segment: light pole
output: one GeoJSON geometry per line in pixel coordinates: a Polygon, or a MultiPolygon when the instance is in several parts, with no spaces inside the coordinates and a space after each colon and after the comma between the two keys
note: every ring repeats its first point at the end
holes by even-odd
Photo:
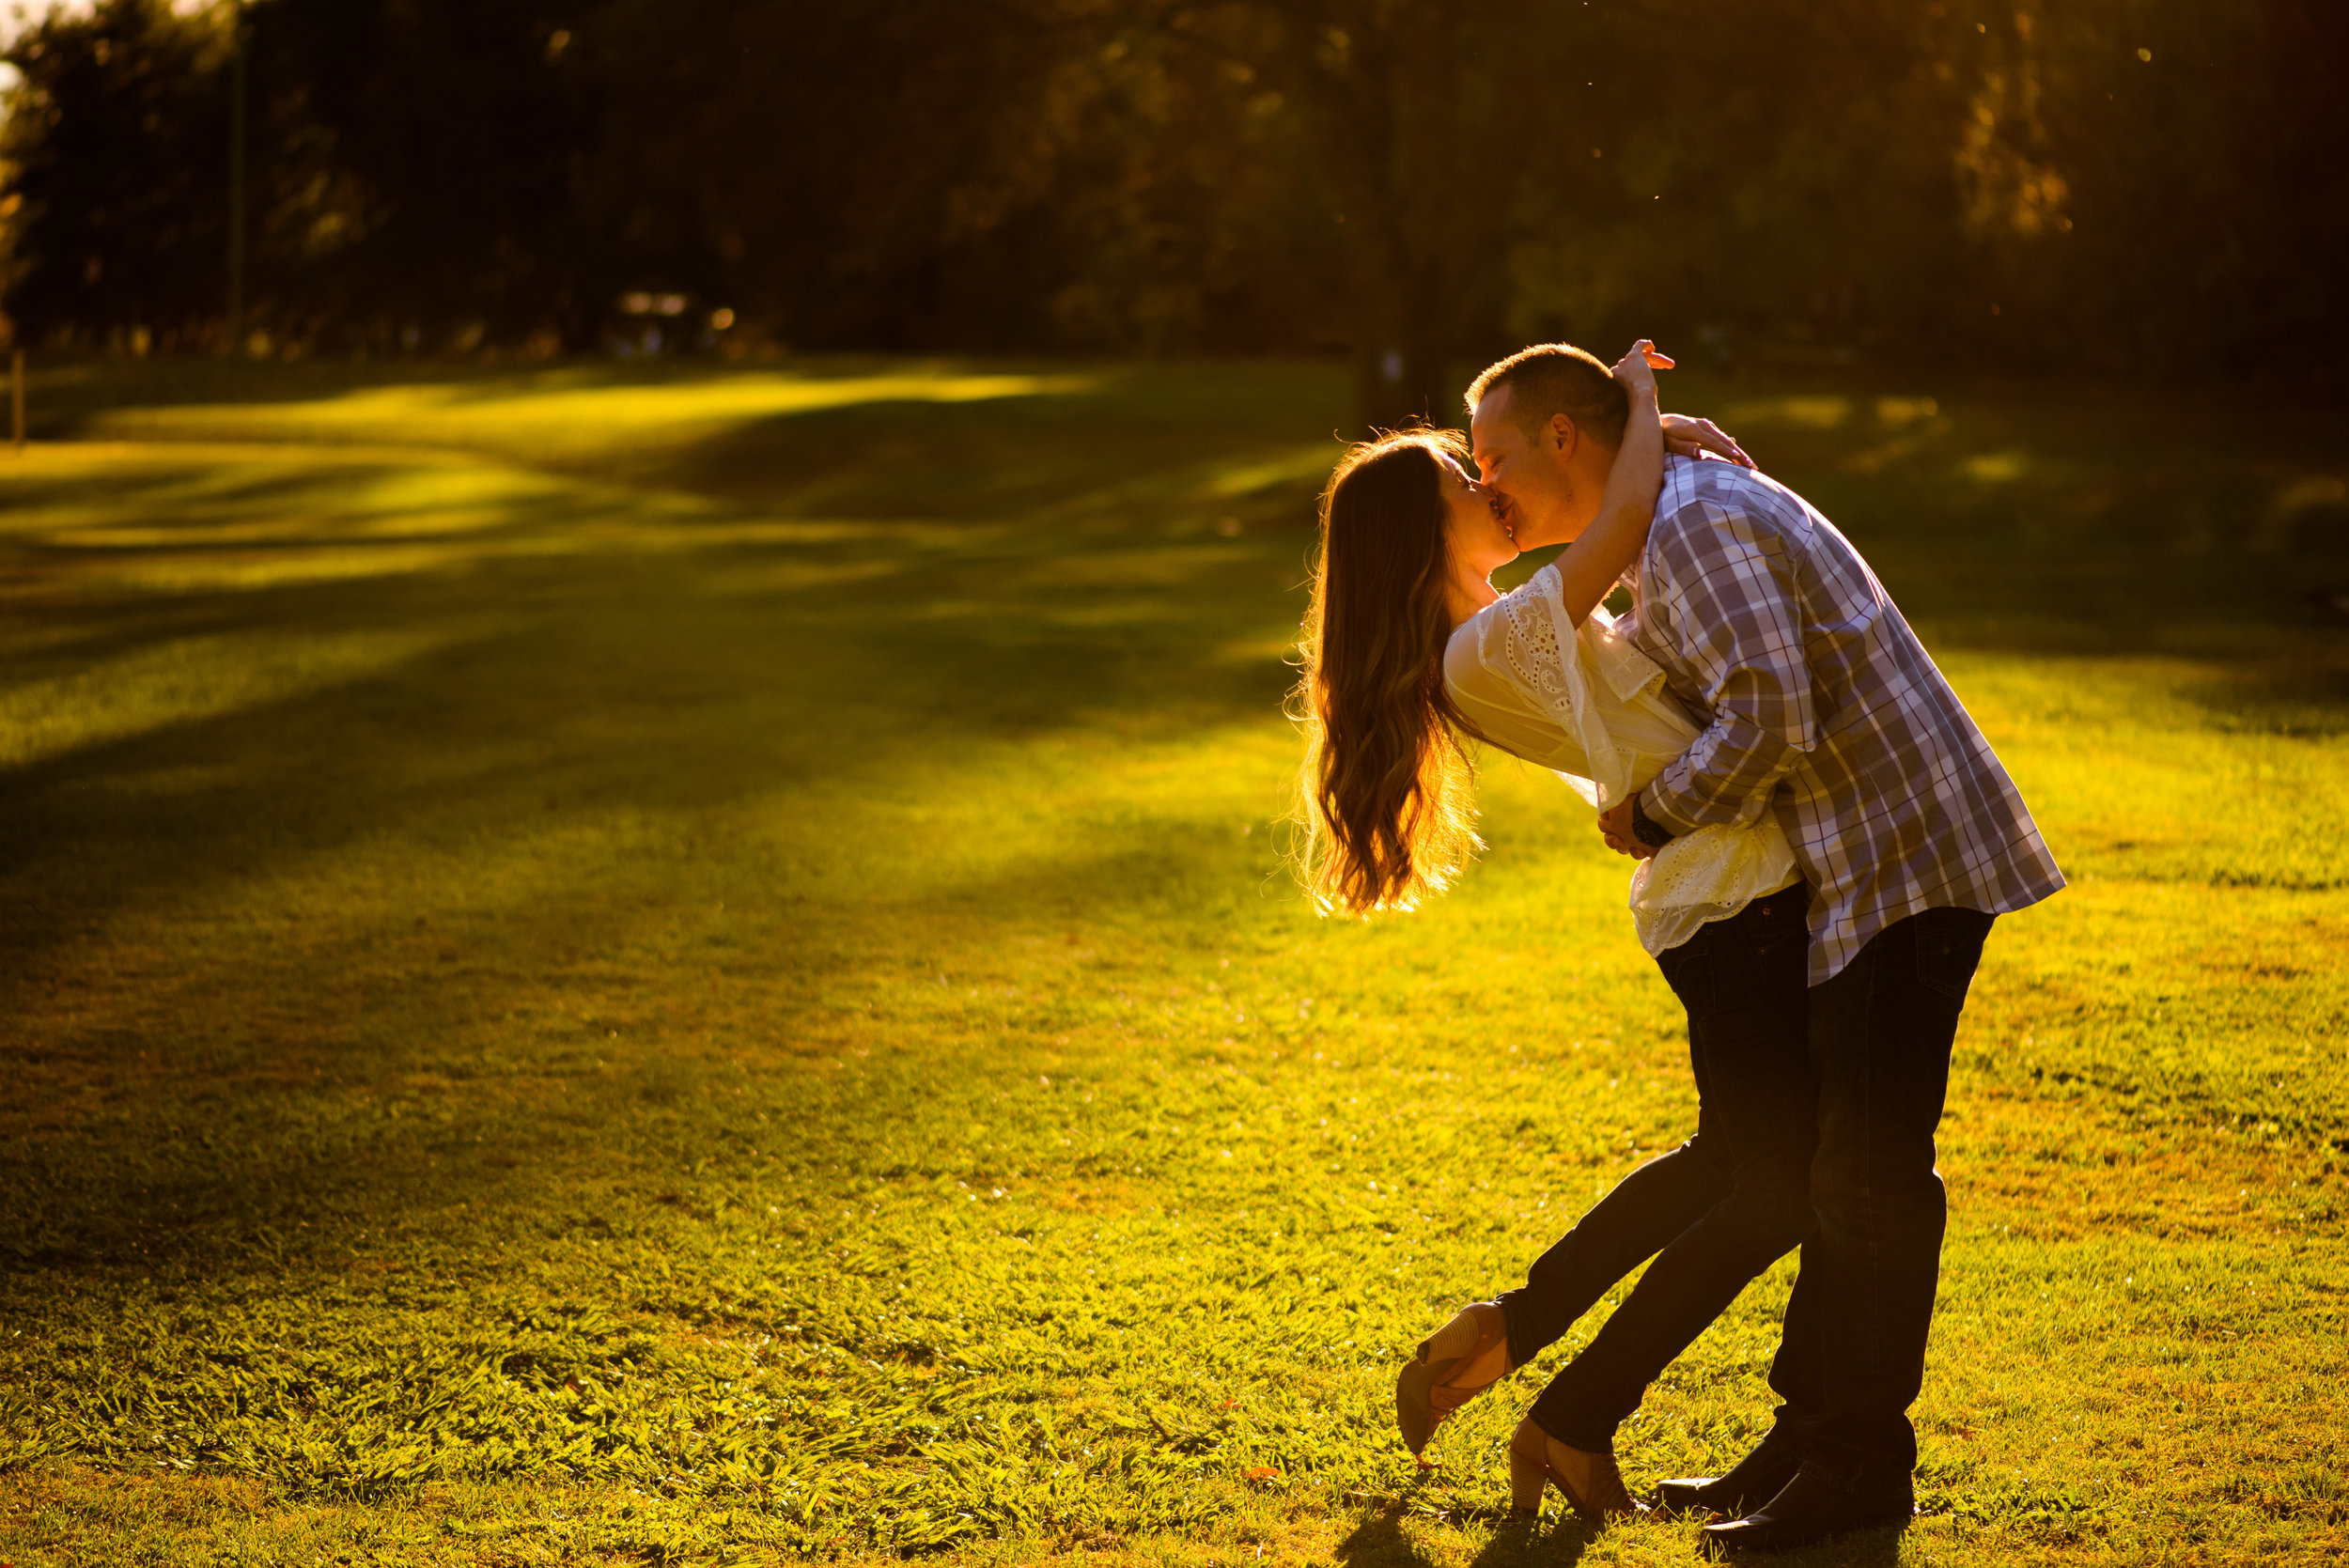
{"type": "Polygon", "coordinates": [[[235,0],[231,7],[232,48],[230,66],[230,125],[227,257],[227,304],[228,348],[231,357],[241,352],[244,337],[247,54],[242,21],[242,0],[235,0]]]}

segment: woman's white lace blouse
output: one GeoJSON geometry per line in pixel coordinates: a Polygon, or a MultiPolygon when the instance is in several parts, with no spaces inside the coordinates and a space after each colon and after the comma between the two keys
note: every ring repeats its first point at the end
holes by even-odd
{"type": "MultiPolygon", "coordinates": [[[[1692,743],[1701,731],[1664,690],[1662,671],[1618,634],[1606,610],[1594,610],[1578,632],[1563,603],[1561,577],[1554,564],[1456,628],[1444,654],[1447,689],[1463,716],[1492,743],[1555,771],[1589,803],[1603,812],[1637,791],[1692,743]]],[[[1795,860],[1775,816],[1766,812],[1750,826],[1709,826],[1677,837],[1632,871],[1629,904],[1642,946],[1653,955],[1683,943],[1706,923],[1734,915],[1753,900],[1796,880],[1795,860]]]]}

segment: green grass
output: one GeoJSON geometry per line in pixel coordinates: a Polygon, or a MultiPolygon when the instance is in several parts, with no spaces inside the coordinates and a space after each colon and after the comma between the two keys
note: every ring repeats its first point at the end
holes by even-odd
{"type": "MultiPolygon", "coordinates": [[[[333,367],[55,366],[36,381],[42,442],[0,462],[0,1563],[716,1563],[945,1551],[965,1561],[1687,1562],[1692,1527],[1505,1523],[1499,1452],[1541,1371],[1472,1405],[1417,1479],[1386,1412],[1395,1361],[1454,1305],[1506,1286],[1572,1217],[1693,1121],[1678,1018],[1621,908],[1625,870],[1554,780],[1498,758],[1484,772],[1487,859],[1437,908],[1365,925],[1312,918],[1280,860],[1295,741],[1279,718],[1316,486],[1346,412],[1342,377],[1315,368],[834,364],[736,375],[448,375],[428,381],[333,367]]],[[[2348,1551],[2349,640],[2301,598],[2349,582],[2337,436],[2120,395],[1678,382],[1674,402],[1717,414],[1867,550],[2015,771],[2075,885],[1996,932],[1963,1029],[1942,1162],[1955,1203],[1921,1427],[1924,1519],[1793,1562],[2328,1562],[2348,1551]]],[[[1634,1484],[1727,1463],[1767,1420],[1764,1374],[1792,1270],[1781,1265],[1667,1374],[1622,1440],[1634,1484]]]]}

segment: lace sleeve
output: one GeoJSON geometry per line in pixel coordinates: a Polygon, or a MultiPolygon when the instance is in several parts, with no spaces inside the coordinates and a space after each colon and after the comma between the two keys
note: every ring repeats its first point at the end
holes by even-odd
{"type": "Polygon", "coordinates": [[[1498,635],[1486,639],[1485,662],[1582,747],[1590,768],[1586,781],[1565,776],[1597,808],[1605,810],[1628,794],[1633,759],[1610,734],[1595,695],[1573,624],[1563,609],[1560,578],[1553,566],[1545,567],[1524,585],[1490,607],[1498,635]]]}
{"type": "MultiPolygon", "coordinates": [[[[1548,568],[1484,611],[1474,653],[1482,668],[1583,748],[1590,776],[1561,775],[1586,801],[1604,811],[1630,794],[1643,748],[1651,769],[1684,750],[1698,730],[1659,697],[1663,672],[1617,631],[1603,611],[1594,611],[1579,632],[1564,610],[1559,574],[1548,568]]],[[[1642,945],[1654,955],[1686,940],[1705,923],[1732,916],[1754,898],[1786,885],[1797,875],[1791,850],[1775,818],[1766,814],[1750,825],[1707,827],[1674,839],[1654,857],[1636,863],[1630,885],[1630,908],[1642,945]]]]}

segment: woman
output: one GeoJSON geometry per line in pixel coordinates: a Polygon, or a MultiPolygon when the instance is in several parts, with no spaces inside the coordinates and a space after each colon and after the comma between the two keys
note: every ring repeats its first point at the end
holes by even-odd
{"type": "MultiPolygon", "coordinates": [[[[1663,691],[1661,672],[1620,636],[1598,602],[1642,550],[1662,478],[1667,435],[1651,369],[1672,365],[1643,339],[1612,371],[1629,400],[1629,419],[1595,521],[1560,558],[1505,597],[1486,578],[1517,552],[1503,514],[1465,470],[1456,435],[1415,430],[1355,447],[1339,465],[1323,498],[1323,543],[1303,648],[1309,886],[1324,910],[1358,913],[1409,908],[1450,884],[1477,847],[1465,738],[1477,738],[1553,768],[1600,811],[1630,796],[1688,747],[1700,731],[1663,691]]],[[[1540,1351],[1641,1261],[1664,1253],[1599,1336],[1547,1389],[1510,1443],[1513,1507],[1533,1511],[1550,1483],[1587,1518],[1634,1511],[1610,1452],[1613,1430],[1658,1371],[1808,1227],[1807,1160],[1799,1136],[1742,1148],[1721,1132],[1702,1042],[1690,1034],[1701,1105],[1698,1136],[1629,1177],[1532,1269],[1527,1287],[1466,1308],[1423,1344],[1397,1382],[1397,1417],[1415,1454],[1444,1417],[1540,1351]]],[[[1660,956],[1764,896],[1800,900],[1793,856],[1772,817],[1683,834],[1633,872],[1630,906],[1643,947],[1660,956]]],[[[1670,433],[1685,456],[1703,445],[1743,458],[1710,425],[1682,421],[1670,433]]],[[[1800,1108],[1766,1107],[1781,1126],[1802,1122],[1800,1108]]]]}

